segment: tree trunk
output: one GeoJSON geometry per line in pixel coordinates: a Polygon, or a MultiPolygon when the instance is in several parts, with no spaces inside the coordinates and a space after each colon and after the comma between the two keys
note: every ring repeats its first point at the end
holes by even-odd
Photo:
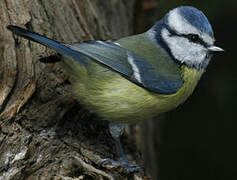
{"type": "MultiPolygon", "coordinates": [[[[113,179],[140,179],[142,173],[133,175],[124,174],[116,169],[100,168],[97,163],[105,157],[116,158],[112,139],[107,130],[107,122],[97,121],[95,116],[89,116],[81,110],[80,102],[75,101],[71,93],[71,88],[63,69],[56,64],[46,64],[39,62],[40,58],[49,58],[54,52],[41,45],[34,43],[14,35],[5,28],[9,24],[21,26],[65,43],[96,39],[114,39],[133,33],[133,13],[135,0],[36,0],[32,1],[24,0],[6,0],[0,2],[0,80],[0,179],[75,179],[113,179]]],[[[141,164],[141,159],[137,153],[130,153],[135,150],[130,146],[126,153],[131,155],[131,159],[141,164]]],[[[129,144],[127,137],[124,143],[129,144]]]]}

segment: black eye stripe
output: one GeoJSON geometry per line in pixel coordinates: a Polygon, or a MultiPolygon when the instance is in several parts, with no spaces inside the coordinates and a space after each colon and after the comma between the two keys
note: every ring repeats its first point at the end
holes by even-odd
{"type": "Polygon", "coordinates": [[[187,37],[190,41],[195,42],[196,42],[200,41],[200,37],[196,34],[188,34],[187,37]]]}
{"type": "Polygon", "coordinates": [[[170,36],[175,36],[184,37],[190,40],[194,43],[197,43],[203,45],[204,47],[208,47],[208,44],[201,38],[196,34],[179,34],[174,30],[170,29],[167,25],[166,28],[170,33],[170,36]],[[193,36],[194,35],[198,37],[199,38],[195,41],[191,40],[191,36],[193,36]]]}
{"type": "Polygon", "coordinates": [[[206,42],[204,42],[202,38],[201,38],[196,34],[187,34],[189,35],[182,34],[181,36],[188,38],[189,40],[195,43],[198,43],[204,46],[205,47],[207,47],[208,46],[206,42]]]}

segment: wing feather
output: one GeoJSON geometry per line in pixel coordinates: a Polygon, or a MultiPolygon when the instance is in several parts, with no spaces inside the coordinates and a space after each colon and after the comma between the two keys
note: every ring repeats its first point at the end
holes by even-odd
{"type": "Polygon", "coordinates": [[[156,73],[156,68],[160,67],[154,67],[147,61],[142,57],[137,55],[131,51],[124,48],[117,43],[110,41],[93,41],[85,43],[66,45],[38,34],[19,27],[11,25],[7,28],[16,34],[44,45],[51,48],[62,55],[67,56],[76,61],[82,64],[82,55],[86,56],[90,58],[96,62],[101,64],[119,73],[126,78],[132,82],[152,92],[163,94],[172,94],[177,92],[181,88],[183,84],[183,80],[176,80],[168,79],[156,73]]]}

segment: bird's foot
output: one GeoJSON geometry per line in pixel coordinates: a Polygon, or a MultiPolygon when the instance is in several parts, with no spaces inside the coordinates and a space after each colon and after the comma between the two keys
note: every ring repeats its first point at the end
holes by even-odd
{"type": "Polygon", "coordinates": [[[127,163],[127,161],[116,161],[112,159],[106,158],[107,159],[102,159],[99,164],[100,166],[110,169],[117,168],[115,169],[120,169],[120,171],[121,171],[128,174],[131,173],[137,172],[141,169],[140,166],[136,165],[132,165],[127,163]]]}

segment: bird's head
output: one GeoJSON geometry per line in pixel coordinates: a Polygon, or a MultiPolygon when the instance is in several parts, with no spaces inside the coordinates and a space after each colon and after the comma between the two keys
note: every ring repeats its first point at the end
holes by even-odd
{"type": "Polygon", "coordinates": [[[224,50],[214,45],[215,40],[212,28],[206,16],[199,10],[193,7],[187,6],[181,6],[170,11],[165,15],[163,19],[157,22],[147,33],[148,37],[154,42],[165,49],[172,58],[176,60],[178,63],[185,64],[190,67],[193,67],[197,69],[205,69],[209,62],[214,51],[215,52],[222,51],[224,50]]]}

